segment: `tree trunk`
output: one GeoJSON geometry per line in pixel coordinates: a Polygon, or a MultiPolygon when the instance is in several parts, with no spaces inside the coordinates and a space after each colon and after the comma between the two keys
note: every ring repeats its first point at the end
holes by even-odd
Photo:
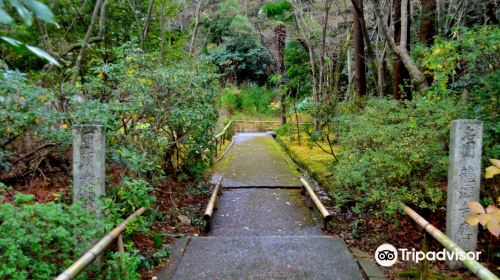
{"type": "MultiPolygon", "coordinates": [[[[285,25],[280,23],[274,28],[276,39],[276,44],[278,73],[284,78],[285,71],[284,56],[284,51],[286,38],[286,34],[287,30],[285,25]]],[[[280,99],[281,109],[281,120],[282,124],[286,124],[286,90],[281,95],[280,99]]]]}
{"type": "Polygon", "coordinates": [[[166,0],[163,0],[160,9],[160,18],[159,27],[161,35],[160,36],[160,51],[158,59],[158,64],[160,64],[162,62],[165,45],[166,38],[165,37],[165,31],[166,33],[165,26],[166,22],[165,9],[165,4],[166,0]]]}
{"type": "Polygon", "coordinates": [[[201,10],[204,0],[198,0],[197,6],[196,7],[195,24],[192,35],[191,40],[189,47],[189,51],[192,55],[193,53],[194,45],[196,37],[198,32],[199,26],[199,22],[201,10]]]}
{"type": "Polygon", "coordinates": [[[318,85],[319,95],[322,96],[323,94],[323,90],[325,82],[324,66],[325,58],[326,39],[326,35],[328,26],[329,14],[331,4],[329,4],[329,0],[324,0],[325,7],[324,5],[325,12],[323,25],[320,49],[320,59],[319,80],[319,87],[318,85]]]}
{"type": "Polygon", "coordinates": [[[348,59],[346,65],[347,63],[348,78],[350,79],[351,73],[350,60],[349,47],[351,43],[351,41],[354,25],[353,27],[349,29],[347,34],[347,38],[344,45],[341,49],[341,51],[338,58],[338,62],[337,62],[335,67],[334,86],[334,93],[335,95],[339,93],[340,91],[339,86],[340,88],[340,78],[344,65],[344,60],[348,59]]]}
{"type": "Polygon", "coordinates": [[[131,0],[127,0],[127,1],[132,12],[135,20],[137,29],[139,34],[139,38],[140,44],[141,49],[143,49],[144,43],[144,34],[140,24],[140,20],[137,14],[136,7],[135,9],[135,4],[131,0]]]}
{"type": "Polygon", "coordinates": [[[365,20],[364,15],[363,0],[355,1],[357,0],[351,0],[351,2],[356,12],[357,12],[365,44],[366,44],[367,56],[369,59],[369,65],[372,71],[373,76],[374,80],[374,84],[376,85],[376,90],[380,96],[382,94],[382,89],[378,86],[379,76],[379,69],[377,65],[377,61],[373,50],[365,20]]]}
{"type": "Polygon", "coordinates": [[[77,79],[80,74],[82,61],[86,48],[86,47],[93,32],[93,29],[99,15],[101,4],[102,6],[102,0],[97,0],[92,15],[91,22],[88,28],[78,55],[75,65],[75,72],[73,73],[71,81],[73,85],[76,83],[77,79]]]}
{"type": "MultiPolygon", "coordinates": [[[[406,13],[406,17],[402,17],[402,8],[406,8],[404,10],[408,11],[409,1],[405,0],[394,0],[394,42],[399,45],[399,49],[403,49],[408,53],[409,45],[409,35],[408,12],[406,13]],[[402,7],[402,2],[405,2],[406,7],[402,7]]],[[[409,73],[404,65],[401,57],[398,57],[395,61],[393,65],[393,95],[394,99],[398,100],[407,99],[411,99],[411,94],[410,87],[406,86],[404,81],[409,78],[409,73]],[[403,92],[400,90],[403,85],[403,92]]]]}
{"type": "MultiPolygon", "coordinates": [[[[366,95],[366,78],[365,67],[364,44],[362,30],[359,14],[356,11],[355,7],[353,7],[353,11],[354,31],[354,45],[355,67],[355,83],[356,93],[358,96],[362,96],[366,95]]],[[[355,0],[358,7],[362,7],[362,0],[355,0]]]]}
{"type": "MultiPolygon", "coordinates": [[[[434,44],[434,37],[436,34],[436,11],[437,5],[436,0],[422,0],[421,23],[419,38],[420,42],[428,46],[434,44]]],[[[433,75],[426,75],[426,81],[429,86],[433,81],[433,75]]]]}
{"type": "Polygon", "coordinates": [[[436,30],[435,26],[436,22],[436,0],[421,0],[422,9],[419,41],[425,45],[429,45],[433,44],[434,38],[435,33],[436,35],[436,30]]]}
{"type": "MultiPolygon", "coordinates": [[[[152,17],[153,12],[153,8],[155,0],[150,0],[146,17],[146,20],[144,25],[142,39],[143,37],[143,45],[148,35],[152,17]]],[[[141,48],[144,48],[144,46],[141,46],[141,48]]]]}
{"type": "MultiPolygon", "coordinates": [[[[425,82],[425,77],[415,64],[414,62],[408,53],[407,49],[397,46],[394,40],[390,35],[388,28],[385,22],[387,16],[384,12],[380,7],[378,0],[374,0],[375,8],[375,12],[376,12],[384,39],[389,45],[391,48],[401,60],[418,87],[423,89],[427,86],[425,82]]],[[[392,72],[396,71],[394,68],[392,72]]]]}
{"type": "MultiPolygon", "coordinates": [[[[316,104],[318,104],[320,99],[318,88],[318,81],[314,49],[311,40],[312,36],[311,35],[310,29],[306,22],[304,18],[302,6],[301,2],[296,0],[292,0],[291,3],[294,8],[294,14],[298,28],[302,33],[304,38],[304,42],[306,45],[308,51],[310,67],[311,67],[312,81],[312,89],[313,99],[316,104]]],[[[316,119],[315,123],[315,127],[319,127],[319,123],[316,119]]]]}

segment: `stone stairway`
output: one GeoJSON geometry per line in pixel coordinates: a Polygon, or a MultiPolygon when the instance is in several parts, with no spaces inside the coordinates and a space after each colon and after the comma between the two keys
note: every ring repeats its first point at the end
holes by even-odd
{"type": "Polygon", "coordinates": [[[271,136],[264,133],[245,133],[234,136],[235,142],[230,152],[215,168],[214,180],[220,176],[224,177],[222,194],[219,199],[218,209],[214,214],[211,233],[204,237],[190,237],[179,240],[174,246],[171,258],[166,266],[158,275],[158,279],[190,280],[195,279],[351,279],[364,279],[353,256],[342,239],[324,235],[320,228],[320,222],[306,205],[300,191],[299,173],[271,136]]]}

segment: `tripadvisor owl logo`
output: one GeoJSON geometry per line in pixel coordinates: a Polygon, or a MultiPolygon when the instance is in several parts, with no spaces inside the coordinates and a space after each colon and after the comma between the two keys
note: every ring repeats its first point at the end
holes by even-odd
{"type": "Polygon", "coordinates": [[[401,261],[412,261],[418,263],[424,260],[433,261],[445,261],[443,260],[457,261],[472,260],[479,261],[480,251],[474,252],[451,252],[444,249],[440,251],[430,251],[424,252],[413,248],[410,250],[405,248],[401,248],[397,249],[392,245],[386,243],[379,246],[375,252],[375,259],[378,264],[385,267],[389,267],[393,265],[397,262],[399,252],[399,257],[401,261]]]}
{"type": "Polygon", "coordinates": [[[382,266],[387,267],[392,266],[397,261],[398,255],[397,249],[393,246],[393,245],[385,243],[387,244],[383,244],[378,247],[375,253],[375,259],[378,264],[382,266]]]}

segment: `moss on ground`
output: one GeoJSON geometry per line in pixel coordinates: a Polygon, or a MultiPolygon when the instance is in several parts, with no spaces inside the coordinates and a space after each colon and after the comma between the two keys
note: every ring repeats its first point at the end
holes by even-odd
{"type": "MultiPolygon", "coordinates": [[[[328,189],[328,177],[331,175],[329,171],[329,166],[334,159],[332,155],[328,154],[318,147],[314,146],[308,145],[309,141],[307,135],[301,134],[301,145],[298,145],[298,140],[291,140],[286,136],[278,136],[277,140],[299,166],[308,172],[315,180],[319,182],[322,187],[328,189]]],[[[341,148],[337,146],[333,146],[334,153],[337,153],[341,148]]],[[[328,144],[325,142],[319,143],[326,149],[328,149],[328,144]]]]}

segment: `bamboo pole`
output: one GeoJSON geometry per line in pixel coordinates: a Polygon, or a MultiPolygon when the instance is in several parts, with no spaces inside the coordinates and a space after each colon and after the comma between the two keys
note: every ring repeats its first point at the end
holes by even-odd
{"type": "Polygon", "coordinates": [[[305,179],[301,177],[300,180],[304,188],[307,192],[314,203],[316,207],[322,216],[323,218],[323,229],[327,229],[327,226],[328,222],[332,220],[332,216],[326,208],[321,202],[309,184],[305,179]]]}
{"type": "Polygon", "coordinates": [[[142,207],[127,218],[119,225],[110,232],[88,251],[55,279],[56,280],[68,280],[73,279],[90,264],[120,235],[125,230],[128,223],[134,220],[145,212],[146,208],[142,207]]]}
{"type": "Polygon", "coordinates": [[[117,244],[118,252],[123,253],[125,252],[123,239],[123,235],[121,234],[120,234],[117,239],[117,244]]]}
{"type": "Polygon", "coordinates": [[[205,232],[207,232],[210,230],[211,222],[213,211],[214,210],[217,198],[223,178],[222,175],[217,182],[212,193],[208,203],[203,217],[204,221],[204,224],[205,232]]]}
{"type": "Polygon", "coordinates": [[[455,243],[451,239],[438,229],[431,224],[421,216],[412,209],[406,205],[402,204],[404,210],[406,214],[412,218],[418,225],[424,229],[438,241],[442,245],[447,249],[452,252],[465,259],[460,261],[471,270],[475,274],[481,279],[488,280],[498,280],[500,279],[496,276],[480,263],[472,259],[465,258],[466,252],[455,243]]]}

